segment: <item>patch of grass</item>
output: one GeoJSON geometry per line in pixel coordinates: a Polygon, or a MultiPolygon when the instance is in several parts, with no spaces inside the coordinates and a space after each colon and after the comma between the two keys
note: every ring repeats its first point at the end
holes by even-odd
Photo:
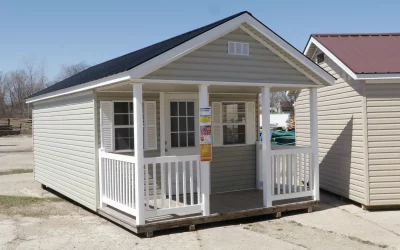
{"type": "Polygon", "coordinates": [[[26,173],[31,173],[34,171],[31,169],[16,169],[8,171],[0,172],[0,176],[5,175],[19,174],[26,173]]]}
{"type": "Polygon", "coordinates": [[[0,207],[3,208],[22,207],[31,205],[44,203],[51,202],[59,202],[64,201],[60,198],[46,198],[28,197],[12,196],[8,196],[0,195],[0,207]]]}

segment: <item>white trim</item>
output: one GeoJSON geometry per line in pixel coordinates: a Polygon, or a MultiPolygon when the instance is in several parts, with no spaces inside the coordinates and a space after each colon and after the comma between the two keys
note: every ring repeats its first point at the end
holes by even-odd
{"type": "Polygon", "coordinates": [[[135,157],[136,161],[135,164],[135,192],[136,202],[135,200],[137,214],[136,217],[136,225],[141,225],[145,224],[144,187],[144,171],[143,164],[144,160],[143,139],[143,116],[142,111],[143,109],[142,84],[133,84],[133,107],[134,125],[134,139],[135,157]]]}
{"type": "Polygon", "coordinates": [[[126,81],[130,79],[130,77],[127,70],[127,72],[124,72],[114,75],[97,80],[74,86],[69,88],[63,89],[34,97],[26,99],[26,103],[30,103],[51,98],[57,97],[83,91],[108,85],[123,81],[126,81]]]}
{"type": "Polygon", "coordinates": [[[159,92],[159,101],[160,119],[160,154],[161,156],[165,156],[166,143],[165,126],[165,116],[164,103],[165,101],[164,92],[159,92]]]}
{"type": "Polygon", "coordinates": [[[368,127],[367,106],[367,102],[366,89],[367,87],[365,82],[360,82],[361,88],[362,106],[362,110],[363,138],[364,163],[364,177],[365,199],[365,205],[370,205],[370,186],[369,175],[370,177],[369,170],[369,160],[368,131],[368,127]]]}
{"type": "Polygon", "coordinates": [[[263,140],[262,141],[262,164],[261,166],[263,194],[263,204],[266,208],[272,206],[272,201],[271,197],[273,192],[272,193],[271,180],[272,180],[271,173],[271,144],[269,139],[270,137],[270,90],[267,86],[262,89],[262,122],[263,126],[262,135],[263,140]]]}
{"type": "Polygon", "coordinates": [[[230,82],[204,81],[182,80],[173,80],[153,79],[132,79],[132,82],[137,83],[147,83],[170,84],[175,84],[198,85],[206,85],[211,86],[209,85],[222,86],[241,86],[264,87],[290,87],[305,88],[320,87],[319,85],[313,84],[304,84],[282,83],[264,83],[260,82],[256,83],[252,82],[230,82]]]}
{"type": "MultiPolygon", "coordinates": [[[[259,42],[278,56],[283,60],[293,67],[308,78],[314,82],[318,85],[324,86],[326,85],[322,83],[305,71],[295,63],[288,58],[277,50],[272,46],[267,43],[262,39],[245,27],[246,26],[241,25],[240,28],[245,32],[251,36],[256,40],[259,42]]],[[[333,83],[332,81],[331,86],[333,83]]]]}
{"type": "Polygon", "coordinates": [[[400,79],[400,74],[398,73],[392,73],[388,74],[380,73],[377,73],[373,74],[357,74],[357,80],[397,80],[398,83],[400,79]]]}
{"type": "Polygon", "coordinates": [[[311,164],[313,176],[313,181],[314,187],[313,194],[314,200],[320,200],[319,187],[319,167],[318,144],[318,110],[317,93],[317,89],[309,89],[310,93],[310,97],[309,101],[310,109],[310,142],[312,150],[312,159],[311,164]]]}

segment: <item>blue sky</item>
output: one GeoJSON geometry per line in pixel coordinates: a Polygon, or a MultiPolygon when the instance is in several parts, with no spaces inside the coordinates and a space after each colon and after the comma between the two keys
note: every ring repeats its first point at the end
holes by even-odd
{"type": "Polygon", "coordinates": [[[276,1],[264,0],[250,1],[224,0],[220,1],[205,0],[191,1],[172,0],[88,1],[53,1],[38,0],[34,1],[0,0],[0,71],[14,70],[20,67],[23,58],[34,57],[45,62],[46,73],[51,80],[57,75],[61,65],[82,62],[93,65],[133,51],[168,38],[215,21],[244,10],[250,11],[257,18],[297,48],[303,50],[310,33],[399,32],[399,18],[400,1],[338,0],[332,1],[310,0],[276,1]]]}

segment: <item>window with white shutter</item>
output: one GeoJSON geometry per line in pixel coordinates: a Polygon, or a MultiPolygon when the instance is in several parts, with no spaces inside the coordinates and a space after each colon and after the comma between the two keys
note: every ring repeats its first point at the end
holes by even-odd
{"type": "MultiPolygon", "coordinates": [[[[101,139],[102,147],[108,152],[130,152],[134,150],[134,133],[133,102],[123,101],[100,101],[101,125],[101,139]]],[[[145,101],[143,104],[144,113],[143,111],[144,120],[143,118],[144,148],[146,150],[153,150],[157,149],[157,129],[156,106],[156,101],[145,101]]]]}

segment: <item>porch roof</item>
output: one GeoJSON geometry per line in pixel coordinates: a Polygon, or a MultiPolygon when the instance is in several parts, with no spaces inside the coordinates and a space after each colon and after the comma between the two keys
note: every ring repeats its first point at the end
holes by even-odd
{"type": "MultiPolygon", "coordinates": [[[[78,85],[89,84],[98,80],[106,82],[109,77],[121,75],[128,78],[133,77],[129,74],[120,75],[124,73],[129,72],[144,64],[152,59],[166,54],[172,50],[180,47],[192,40],[201,36],[205,33],[212,32],[216,33],[209,37],[205,37],[200,44],[201,45],[216,36],[222,35],[228,30],[224,29],[213,32],[217,27],[222,26],[226,23],[235,22],[230,26],[237,26],[246,23],[246,27],[256,33],[261,34],[269,38],[276,48],[280,52],[293,61],[306,74],[312,74],[318,81],[324,85],[328,85],[333,84],[334,78],[328,73],[316,64],[310,60],[286,41],[254,17],[248,11],[244,11],[218,21],[152,45],[111,60],[98,64],[53,85],[34,94],[27,98],[27,103],[37,101],[40,97],[51,98],[54,91],[56,93],[75,87],[81,88],[78,85]]],[[[171,57],[175,57],[179,54],[187,53],[190,49],[182,48],[184,50],[174,53],[171,57]]],[[[162,61],[168,63],[172,59],[166,60],[162,61]]],[[[86,90],[86,89],[79,89],[75,92],[86,90]]],[[[199,43],[192,46],[195,47],[199,46],[199,43]]],[[[71,93],[61,93],[65,95],[71,93]]],[[[135,78],[141,78],[140,76],[135,78]]]]}

